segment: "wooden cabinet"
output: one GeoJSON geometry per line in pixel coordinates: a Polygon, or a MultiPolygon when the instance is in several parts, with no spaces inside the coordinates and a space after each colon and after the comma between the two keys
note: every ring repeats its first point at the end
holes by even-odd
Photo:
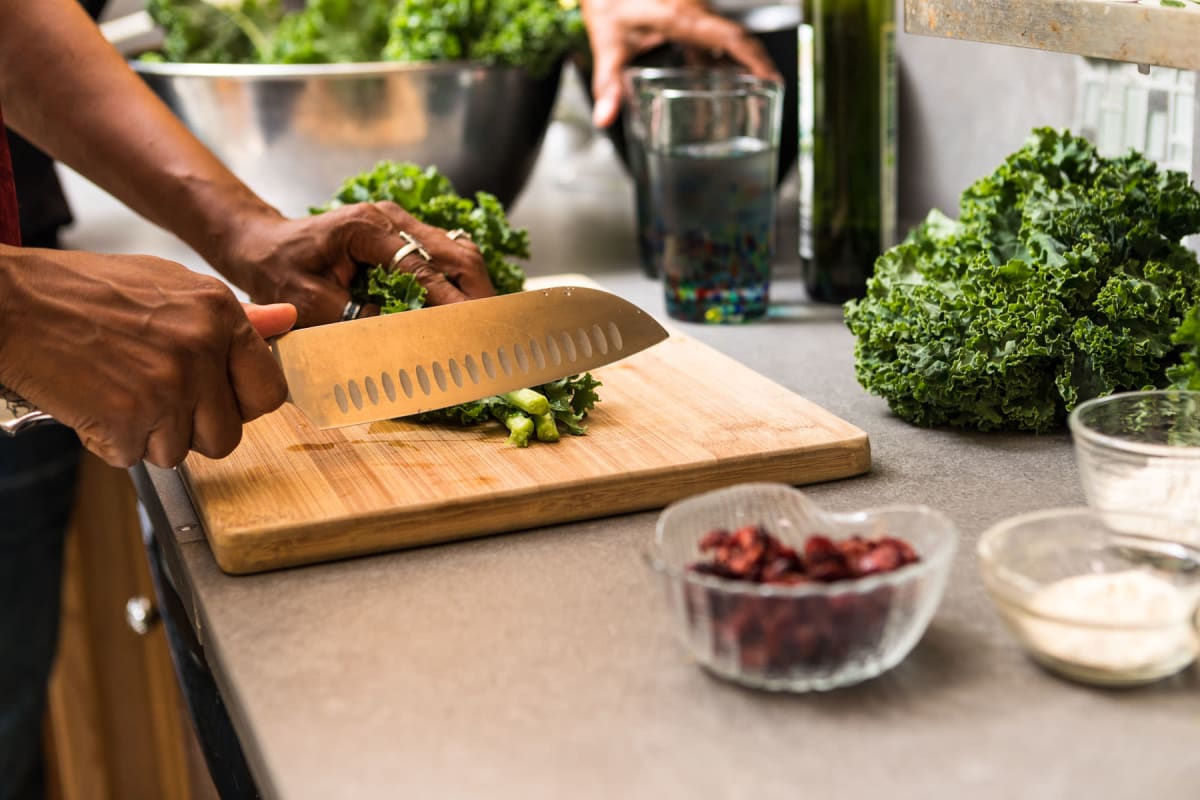
{"type": "Polygon", "coordinates": [[[129,475],[85,453],[67,547],[58,659],[49,693],[46,734],[49,797],[66,800],[204,800],[216,797],[199,754],[178,687],[161,625],[154,626],[144,635],[136,634],[125,621],[126,601],[138,595],[153,600],[154,594],[142,540],[136,497],[129,475]]]}

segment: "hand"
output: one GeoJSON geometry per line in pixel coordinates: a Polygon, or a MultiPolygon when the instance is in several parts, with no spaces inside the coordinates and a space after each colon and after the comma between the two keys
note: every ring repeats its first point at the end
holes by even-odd
{"type": "MultiPolygon", "coordinates": [[[[348,300],[350,282],[361,265],[389,265],[396,251],[406,243],[398,231],[409,233],[423,246],[432,259],[428,262],[415,252],[404,257],[396,268],[413,273],[427,290],[430,305],[443,304],[496,294],[478,248],[467,239],[450,240],[444,230],[420,222],[394,202],[351,204],[306,218],[293,219],[271,216],[247,221],[237,236],[229,241],[217,268],[256,302],[289,302],[297,307],[300,327],[339,321],[348,300]]],[[[366,306],[362,315],[378,314],[378,307],[366,306]]]]}
{"type": "Polygon", "coordinates": [[[621,71],[637,55],[669,41],[687,46],[721,51],[760,77],[780,79],[779,75],[761,43],[739,24],[711,12],[702,0],[583,0],[582,7],[594,60],[592,86],[594,100],[593,121],[597,128],[606,128],[614,122],[619,110],[622,92],[621,71]]]}
{"type": "Polygon", "coordinates": [[[287,306],[243,309],[225,283],[157,258],[0,247],[0,381],[77,432],[85,447],[113,466],[128,467],[143,458],[164,468],[179,464],[191,449],[215,459],[227,455],[240,443],[242,424],[278,407],[288,395],[285,379],[262,336],[285,332],[295,320],[295,311],[287,306]]]}

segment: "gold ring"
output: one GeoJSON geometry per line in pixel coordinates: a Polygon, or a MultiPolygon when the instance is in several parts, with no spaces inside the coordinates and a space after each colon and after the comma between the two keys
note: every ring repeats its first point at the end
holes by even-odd
{"type": "Polygon", "coordinates": [[[426,262],[431,262],[432,260],[429,254],[417,240],[405,231],[398,231],[398,235],[405,240],[406,244],[397,249],[390,260],[389,269],[393,270],[397,269],[401,260],[410,254],[414,252],[418,253],[426,262]]]}
{"type": "Polygon", "coordinates": [[[456,228],[446,233],[447,238],[454,241],[461,237],[469,241],[473,240],[470,233],[460,228],[456,228]]]}

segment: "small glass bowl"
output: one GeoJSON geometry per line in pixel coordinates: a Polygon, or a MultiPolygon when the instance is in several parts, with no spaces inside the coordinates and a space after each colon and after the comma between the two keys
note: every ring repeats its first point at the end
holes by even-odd
{"type": "Polygon", "coordinates": [[[1068,417],[1082,486],[1089,505],[1096,508],[1138,510],[1200,522],[1200,392],[1167,390],[1119,393],[1086,401],[1078,405],[1068,417]]]}
{"type": "Polygon", "coordinates": [[[977,548],[984,583],[1003,621],[1033,658],[1048,669],[1075,680],[1107,687],[1150,683],[1181,671],[1194,661],[1200,646],[1196,625],[1200,594],[1200,549],[1184,542],[1199,535],[1191,522],[1134,512],[1076,507],[1042,511],[1011,517],[984,531],[977,548]]]}
{"type": "Polygon", "coordinates": [[[959,532],[943,514],[922,506],[897,506],[844,514],[826,513],[797,489],[783,484],[753,483],[713,491],[674,503],[662,512],[646,559],[661,579],[678,636],[701,665],[717,675],[759,689],[796,691],[827,690],[868,680],[899,664],[920,640],[942,597],[959,532]],[[921,560],[891,572],[840,581],[789,586],[765,585],[699,574],[687,568],[702,557],[698,544],[713,529],[734,530],[748,524],[762,525],[769,533],[801,552],[807,536],[820,533],[836,541],[855,535],[872,538],[885,535],[908,540],[921,560]]]}

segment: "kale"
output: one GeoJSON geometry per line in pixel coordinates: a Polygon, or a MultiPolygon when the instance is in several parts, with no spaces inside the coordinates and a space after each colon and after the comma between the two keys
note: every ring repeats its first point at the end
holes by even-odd
{"type": "Polygon", "coordinates": [[[496,197],[486,192],[477,192],[474,201],[459,196],[449,179],[432,166],[424,168],[410,162],[382,161],[371,170],[347,179],[336,193],[332,202],[321,210],[359,202],[393,201],[425,223],[449,230],[460,228],[467,232],[481,252],[493,285],[502,294],[521,290],[524,283],[524,271],[509,258],[527,259],[529,255],[528,231],[510,226],[502,205],[496,197]]]}
{"type": "Polygon", "coordinates": [[[402,0],[392,18],[392,35],[383,53],[388,60],[414,61],[468,59],[491,65],[519,66],[535,77],[547,74],[566,53],[581,46],[586,40],[584,22],[576,0],[410,0],[402,0]]]}
{"type": "Polygon", "coordinates": [[[166,61],[184,61],[208,63],[259,63],[266,59],[272,51],[271,37],[285,14],[279,0],[247,0],[218,4],[200,0],[148,0],[146,11],[164,31],[162,55],[166,61]]]}
{"type": "Polygon", "coordinates": [[[149,0],[148,11],[165,32],[162,54],[148,54],[152,60],[212,63],[338,63],[342,62],[472,60],[490,65],[520,67],[536,78],[548,73],[567,53],[585,44],[584,24],[577,0],[340,0],[307,0],[302,10],[286,11],[279,0],[227,0],[218,4],[202,0],[149,0]]]}
{"type": "Polygon", "coordinates": [[[1180,363],[1168,368],[1167,376],[1173,387],[1193,391],[1200,391],[1200,306],[1192,308],[1172,336],[1172,343],[1181,347],[1180,363]]]}
{"type": "Polygon", "coordinates": [[[283,64],[310,63],[370,62],[378,60],[389,36],[389,23],[392,5],[378,0],[308,0],[304,9],[284,17],[275,33],[270,54],[264,61],[283,64]]]}
{"type": "MultiPolygon", "coordinates": [[[[1200,195],[1182,173],[1165,171],[1134,151],[1118,158],[1102,158],[1090,143],[1067,132],[1040,128],[992,174],[979,179],[962,194],[957,222],[935,210],[902,243],[879,256],[864,298],[845,304],[847,325],[855,336],[856,376],[865,389],[884,397],[896,414],[916,424],[1045,431],[1059,426],[1078,401],[1117,391],[1162,386],[1186,379],[1180,356],[1200,339],[1200,324],[1193,309],[1200,301],[1200,263],[1179,240],[1200,229],[1200,195]],[[1191,309],[1191,324],[1179,325],[1191,309]]],[[[1194,378],[1197,360],[1193,349],[1190,374],[1194,378]]]]}
{"type": "MultiPolygon", "coordinates": [[[[329,205],[311,210],[315,214],[350,203],[393,201],[423,222],[446,229],[460,228],[468,232],[480,250],[495,288],[502,294],[523,290],[525,276],[522,267],[506,258],[529,258],[528,231],[510,226],[502,204],[494,196],[480,191],[473,202],[456,194],[451,182],[434,167],[423,168],[413,163],[383,161],[370,170],[345,181],[329,205]]],[[[524,448],[535,437],[538,441],[557,442],[559,424],[574,436],[586,433],[582,420],[600,399],[595,390],[600,384],[588,372],[535,387],[415,415],[417,422],[468,426],[498,419],[509,431],[508,442],[524,448]]],[[[351,294],[357,301],[376,303],[384,314],[417,310],[424,306],[427,293],[411,273],[390,271],[379,264],[362,269],[351,284],[351,294]]]]}

